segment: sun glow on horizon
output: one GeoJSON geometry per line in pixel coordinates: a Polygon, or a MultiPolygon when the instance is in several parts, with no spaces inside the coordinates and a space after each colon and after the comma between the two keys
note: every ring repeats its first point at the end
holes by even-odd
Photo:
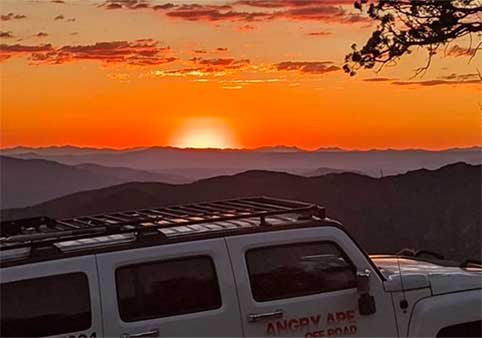
{"type": "Polygon", "coordinates": [[[216,148],[220,149],[235,148],[237,147],[237,143],[235,139],[234,134],[225,121],[217,118],[194,118],[186,121],[173,137],[172,145],[179,148],[192,148],[199,149],[216,148]]]}

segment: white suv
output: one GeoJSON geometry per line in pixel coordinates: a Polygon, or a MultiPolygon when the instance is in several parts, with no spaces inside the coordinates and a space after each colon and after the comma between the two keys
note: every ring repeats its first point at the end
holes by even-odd
{"type": "Polygon", "coordinates": [[[339,223],[326,217],[324,209],[314,204],[260,197],[182,205],[60,220],[45,218],[27,219],[2,223],[0,244],[1,284],[1,337],[148,337],[199,336],[250,337],[287,336],[292,337],[367,336],[481,336],[482,271],[480,265],[468,263],[455,267],[423,259],[416,254],[409,256],[367,256],[339,223]]]}

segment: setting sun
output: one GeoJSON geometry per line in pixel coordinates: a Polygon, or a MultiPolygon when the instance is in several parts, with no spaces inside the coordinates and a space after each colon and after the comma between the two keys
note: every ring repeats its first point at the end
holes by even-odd
{"type": "Polygon", "coordinates": [[[218,148],[222,149],[229,148],[235,148],[237,147],[233,133],[227,124],[222,119],[210,118],[195,118],[186,121],[175,135],[172,142],[173,146],[181,148],[196,148],[200,149],[205,148],[218,148]]]}

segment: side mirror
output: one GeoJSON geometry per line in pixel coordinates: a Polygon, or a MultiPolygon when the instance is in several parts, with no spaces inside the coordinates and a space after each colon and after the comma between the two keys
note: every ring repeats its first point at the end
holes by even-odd
{"type": "Polygon", "coordinates": [[[364,270],[366,271],[357,272],[357,287],[359,295],[358,304],[359,311],[360,315],[370,315],[376,313],[376,305],[374,297],[369,293],[370,289],[370,270],[364,270]]]}

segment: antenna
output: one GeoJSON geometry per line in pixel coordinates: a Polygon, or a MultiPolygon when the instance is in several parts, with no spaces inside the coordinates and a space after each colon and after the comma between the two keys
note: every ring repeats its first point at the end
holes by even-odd
{"type": "Polygon", "coordinates": [[[407,309],[409,304],[406,298],[405,288],[404,287],[402,271],[400,263],[400,257],[397,253],[397,262],[399,270],[401,287],[402,291],[402,299],[399,304],[404,313],[407,313],[407,309]]]}

